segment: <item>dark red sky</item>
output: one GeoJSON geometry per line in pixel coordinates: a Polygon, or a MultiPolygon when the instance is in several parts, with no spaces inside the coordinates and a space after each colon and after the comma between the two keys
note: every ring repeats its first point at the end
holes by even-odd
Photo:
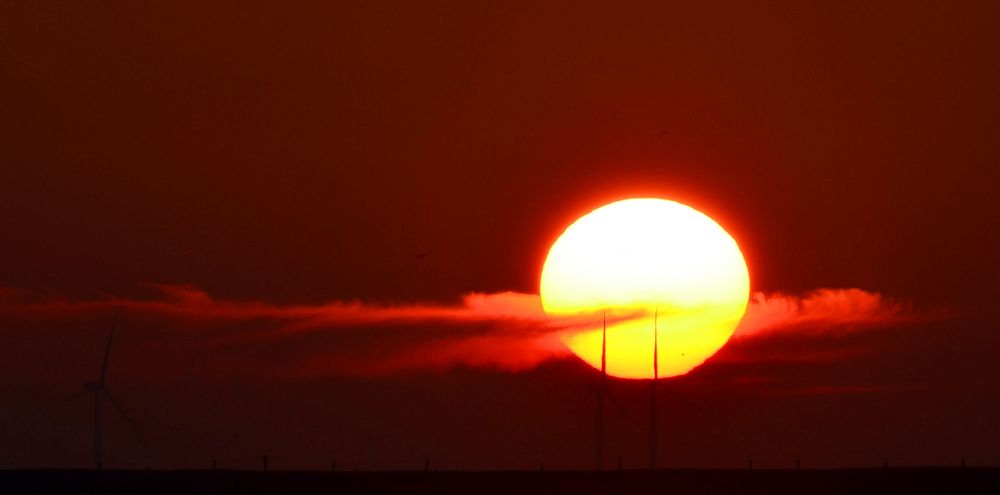
{"type": "MultiPolygon", "coordinates": [[[[951,316],[837,337],[770,337],[736,345],[676,385],[719,417],[710,421],[679,401],[664,408],[664,464],[699,466],[740,465],[751,455],[762,465],[786,465],[797,456],[825,465],[958,462],[1000,463],[1000,399],[996,303],[1000,293],[1000,210],[996,205],[1000,120],[997,8],[990,2],[916,6],[909,2],[810,2],[632,6],[447,2],[298,4],[246,2],[87,3],[5,2],[0,11],[0,284],[7,292],[74,301],[150,296],[146,283],[191,285],[217,298],[275,303],[456,301],[466,291],[534,293],[548,245],[573,218],[612,199],[655,194],[692,204],[720,221],[739,241],[749,261],[754,291],[800,294],[818,288],[864,288],[927,310],[946,308],[951,316]],[[783,358],[742,361],[735,357],[775,354],[783,358]],[[836,359],[814,359],[816,350],[830,351],[836,359]]],[[[594,373],[571,358],[519,373],[464,366],[366,377],[288,375],[309,342],[287,342],[259,357],[259,376],[225,371],[194,333],[169,346],[179,356],[155,354],[154,337],[169,330],[125,313],[111,380],[148,435],[144,450],[117,419],[109,417],[109,464],[195,466],[214,456],[232,465],[252,466],[264,450],[285,467],[325,467],[334,456],[347,468],[420,467],[428,454],[446,467],[590,466],[592,398],[583,387],[594,373]]],[[[24,315],[13,311],[0,325],[0,467],[89,464],[89,406],[85,400],[65,401],[95,371],[111,313],[24,315]]],[[[615,451],[639,465],[644,454],[642,427],[617,418],[615,451]]],[[[378,338],[329,345],[350,352],[378,352],[392,332],[378,338]]],[[[635,395],[636,384],[619,384],[623,396],[635,395]]]]}

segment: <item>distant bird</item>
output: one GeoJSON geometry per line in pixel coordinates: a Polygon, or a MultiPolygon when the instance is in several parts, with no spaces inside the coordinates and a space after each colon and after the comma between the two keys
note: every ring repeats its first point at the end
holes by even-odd
{"type": "Polygon", "coordinates": [[[417,256],[418,260],[423,261],[423,260],[427,255],[427,253],[418,253],[417,256]]]}
{"type": "Polygon", "coordinates": [[[102,433],[101,410],[101,397],[104,396],[141,436],[141,433],[137,425],[113,396],[107,387],[107,372],[112,341],[118,319],[118,312],[116,312],[112,323],[111,330],[108,337],[99,377],[97,382],[85,382],[84,386],[86,391],[94,393],[94,447],[95,469],[102,470],[102,433]]]}
{"type": "Polygon", "coordinates": [[[661,130],[659,133],[658,137],[662,137],[666,135],[667,133],[667,131],[665,130],[661,130]]]}

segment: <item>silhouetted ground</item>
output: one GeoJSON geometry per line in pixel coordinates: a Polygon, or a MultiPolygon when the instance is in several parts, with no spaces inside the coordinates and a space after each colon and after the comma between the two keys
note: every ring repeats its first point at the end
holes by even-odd
{"type": "Polygon", "coordinates": [[[629,494],[652,493],[677,494],[854,494],[967,493],[1000,494],[1000,468],[891,468],[885,469],[812,470],[679,470],[604,472],[570,471],[533,472],[345,472],[341,473],[288,471],[122,471],[44,470],[0,471],[0,493],[14,494],[53,493],[96,494],[313,494],[512,494],[517,495],[570,493],[589,494],[629,494]]]}

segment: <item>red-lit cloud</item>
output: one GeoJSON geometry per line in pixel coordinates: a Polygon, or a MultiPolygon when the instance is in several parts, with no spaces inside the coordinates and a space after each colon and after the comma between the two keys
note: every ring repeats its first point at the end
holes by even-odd
{"type": "Polygon", "coordinates": [[[748,306],[746,315],[734,334],[734,338],[749,338],[769,334],[843,334],[872,328],[896,325],[943,315],[943,311],[919,312],[909,302],[892,299],[877,293],[856,289],[818,289],[802,296],[774,293],[770,294],[758,293],[754,294],[748,306]]]}
{"type": "MultiPolygon", "coordinates": [[[[190,360],[197,365],[216,372],[246,372],[293,375],[365,375],[389,373],[404,370],[463,366],[486,367],[511,371],[528,369],[544,361],[569,355],[558,334],[592,324],[592,317],[554,318],[544,314],[538,295],[507,292],[493,294],[467,293],[458,304],[419,303],[403,304],[373,304],[356,301],[336,301],[323,304],[282,305],[263,301],[240,301],[215,298],[201,290],[190,286],[150,285],[156,295],[147,299],[111,297],[90,301],[76,301],[55,297],[43,297],[20,290],[0,288],[0,319],[22,323],[32,321],[31,331],[47,333],[55,340],[76,319],[109,315],[120,308],[127,331],[145,334],[132,342],[149,349],[134,351],[155,356],[180,356],[202,347],[204,358],[190,360]]],[[[781,294],[755,294],[735,337],[740,341],[770,335],[828,336],[904,323],[925,317],[909,304],[857,289],[821,289],[800,297],[781,294]]]]}

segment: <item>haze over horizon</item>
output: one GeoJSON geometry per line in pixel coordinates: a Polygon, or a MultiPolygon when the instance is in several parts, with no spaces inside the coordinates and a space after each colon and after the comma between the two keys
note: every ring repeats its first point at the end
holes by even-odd
{"type": "MultiPolygon", "coordinates": [[[[717,221],[737,241],[750,271],[750,311],[733,339],[701,366],[666,383],[699,407],[665,394],[660,411],[660,464],[668,467],[757,467],[917,465],[1000,465],[1000,342],[996,302],[1000,296],[1000,214],[993,189],[1000,179],[997,5],[987,2],[929,5],[894,2],[727,4],[476,3],[254,2],[67,4],[13,1],[0,5],[0,446],[0,468],[92,467],[93,403],[81,384],[96,379],[115,308],[122,310],[109,365],[108,387],[141,427],[141,441],[110,407],[104,414],[106,466],[116,468],[258,467],[265,453],[275,469],[394,469],[422,469],[426,457],[443,469],[585,469],[593,465],[596,371],[563,347],[550,320],[539,316],[539,276],[550,246],[569,224],[592,209],[628,197],[659,197],[691,205],[717,221]]],[[[614,379],[610,387],[630,413],[607,412],[607,465],[621,455],[626,467],[643,467],[647,454],[643,382],[614,379]]]]}

